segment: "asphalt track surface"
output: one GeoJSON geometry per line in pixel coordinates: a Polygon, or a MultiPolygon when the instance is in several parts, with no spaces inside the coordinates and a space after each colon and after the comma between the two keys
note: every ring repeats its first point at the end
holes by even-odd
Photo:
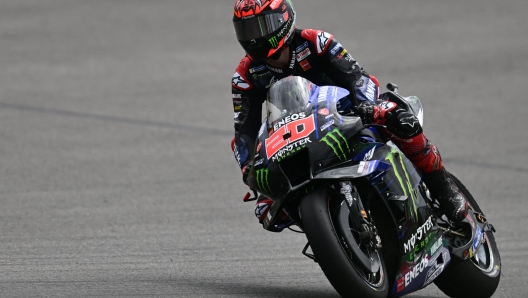
{"type": "MultiPolygon", "coordinates": [[[[246,190],[229,147],[233,131],[230,79],[243,53],[236,42],[231,23],[233,0],[192,1],[188,0],[0,0],[0,297],[169,297],[338,297],[316,264],[300,253],[306,241],[303,235],[287,231],[276,235],[262,230],[253,216],[253,203],[241,203],[246,190]]],[[[299,27],[321,29],[333,33],[366,70],[377,76],[382,83],[397,82],[403,95],[419,95],[425,107],[425,133],[440,149],[448,169],[457,175],[468,187],[495,226],[503,267],[501,282],[494,297],[527,297],[528,173],[528,102],[525,88],[528,84],[528,4],[525,0],[363,1],[333,1],[295,0],[299,27]]],[[[408,297],[445,297],[434,285],[408,297]]]]}

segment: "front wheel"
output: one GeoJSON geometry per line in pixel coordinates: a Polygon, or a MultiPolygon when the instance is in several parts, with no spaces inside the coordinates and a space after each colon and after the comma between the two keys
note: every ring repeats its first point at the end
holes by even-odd
{"type": "MultiPolygon", "coordinates": [[[[501,261],[498,249],[492,232],[488,231],[485,234],[486,241],[481,245],[473,257],[467,260],[462,260],[454,258],[441,275],[434,281],[438,288],[450,297],[491,297],[498,286],[500,279],[501,265],[501,261]]],[[[482,212],[476,201],[463,184],[455,177],[452,174],[451,177],[460,191],[465,196],[472,210],[482,213],[482,212]]]]}
{"type": "Polygon", "coordinates": [[[347,205],[339,196],[324,188],[319,188],[301,200],[300,211],[303,224],[303,228],[316,260],[332,285],[342,297],[386,297],[388,293],[388,284],[387,271],[381,253],[378,249],[362,240],[351,226],[350,215],[347,205]],[[372,260],[372,265],[370,269],[365,269],[365,260],[372,260]]]}

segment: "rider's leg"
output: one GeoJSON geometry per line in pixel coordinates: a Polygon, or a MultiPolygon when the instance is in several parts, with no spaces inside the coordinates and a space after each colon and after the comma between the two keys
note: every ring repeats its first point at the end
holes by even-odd
{"type": "Polygon", "coordinates": [[[431,197],[437,199],[445,211],[448,218],[454,221],[459,221],[463,220],[467,212],[467,203],[465,199],[454,185],[443,165],[441,157],[435,145],[430,142],[423,133],[422,128],[415,116],[407,111],[400,109],[399,111],[395,111],[393,120],[391,124],[393,129],[389,128],[391,132],[396,131],[398,136],[394,135],[390,138],[421,172],[423,174],[422,179],[430,191],[431,197]]]}

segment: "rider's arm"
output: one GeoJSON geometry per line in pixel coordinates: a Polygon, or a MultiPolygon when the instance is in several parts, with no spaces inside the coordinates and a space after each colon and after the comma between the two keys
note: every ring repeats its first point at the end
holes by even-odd
{"type": "Polygon", "coordinates": [[[246,75],[247,66],[250,60],[243,58],[232,79],[232,94],[234,113],[234,124],[235,134],[233,146],[235,157],[241,169],[253,158],[253,150],[256,137],[261,124],[261,116],[262,102],[265,100],[266,94],[262,94],[257,89],[253,88],[252,84],[246,75]]]}
{"type": "Polygon", "coordinates": [[[364,70],[338,41],[331,34],[321,31],[308,29],[303,31],[303,37],[312,40],[316,45],[316,50],[322,69],[325,73],[337,86],[347,89],[351,95],[349,96],[353,106],[357,106],[359,103],[367,101],[373,104],[376,102],[379,92],[379,84],[376,79],[372,77],[364,70]]]}

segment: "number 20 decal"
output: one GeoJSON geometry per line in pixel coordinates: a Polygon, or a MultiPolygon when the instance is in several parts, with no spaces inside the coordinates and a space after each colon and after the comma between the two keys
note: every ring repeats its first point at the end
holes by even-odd
{"type": "Polygon", "coordinates": [[[305,118],[294,121],[286,124],[273,133],[270,137],[265,140],[265,144],[267,156],[268,160],[274,155],[281,149],[287,145],[294,142],[307,137],[315,130],[314,116],[310,114],[310,117],[305,118]]]}

